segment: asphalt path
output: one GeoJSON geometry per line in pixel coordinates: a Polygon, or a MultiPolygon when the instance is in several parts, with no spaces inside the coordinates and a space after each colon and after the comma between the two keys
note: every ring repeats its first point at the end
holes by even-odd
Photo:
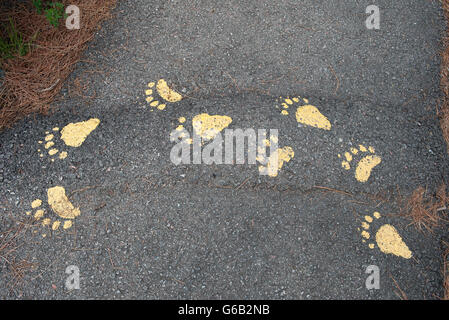
{"type": "Polygon", "coordinates": [[[133,1],[119,1],[113,19],[103,25],[64,87],[51,116],[32,116],[0,134],[0,232],[8,229],[16,220],[33,217],[43,209],[17,255],[36,264],[36,268],[27,274],[21,284],[10,289],[5,262],[0,277],[0,297],[42,299],[128,299],[399,299],[402,290],[409,299],[434,299],[442,296],[441,241],[448,234],[440,231],[430,236],[417,232],[408,219],[400,216],[397,200],[422,185],[431,191],[449,178],[449,162],[436,115],[439,98],[439,56],[445,23],[439,1],[411,0],[385,1],[248,0],[244,1],[133,1]],[[173,164],[169,155],[175,143],[170,140],[170,133],[181,125],[193,135],[192,122],[200,114],[204,124],[232,119],[219,129],[277,129],[279,148],[290,147],[291,152],[275,176],[260,175],[258,164],[173,164]],[[380,8],[380,30],[366,29],[367,7],[374,4],[380,8]],[[68,290],[65,285],[67,266],[77,266],[80,276],[80,289],[68,290]],[[366,289],[367,267],[374,265],[380,269],[380,289],[366,289]],[[74,146],[70,134],[85,133],[79,146],[74,146]],[[170,89],[160,85],[163,78],[170,89]],[[85,86],[84,93],[76,89],[85,86]]]}

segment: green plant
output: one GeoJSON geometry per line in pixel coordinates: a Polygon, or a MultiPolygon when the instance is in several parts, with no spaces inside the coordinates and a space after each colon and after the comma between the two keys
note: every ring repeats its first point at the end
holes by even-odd
{"type": "Polygon", "coordinates": [[[33,5],[36,9],[38,14],[42,14],[43,10],[43,5],[42,0],[32,0],[32,3],[33,5]]]}
{"type": "Polygon", "coordinates": [[[37,31],[29,41],[25,41],[23,37],[19,32],[10,18],[10,24],[7,33],[6,39],[0,37],[0,59],[3,60],[12,58],[16,55],[25,56],[31,49],[31,43],[35,40],[37,36],[37,31]]]}
{"type": "Polygon", "coordinates": [[[63,3],[57,2],[43,2],[43,0],[32,0],[32,3],[34,7],[35,7],[38,14],[42,14],[43,13],[50,25],[55,26],[53,27],[58,27],[62,18],[66,18],[67,16],[64,12],[64,7],[63,3]]]}
{"type": "Polygon", "coordinates": [[[61,3],[57,2],[53,2],[49,4],[49,8],[45,9],[45,14],[44,14],[50,24],[55,27],[58,27],[60,19],[64,17],[64,5],[61,3]]]}

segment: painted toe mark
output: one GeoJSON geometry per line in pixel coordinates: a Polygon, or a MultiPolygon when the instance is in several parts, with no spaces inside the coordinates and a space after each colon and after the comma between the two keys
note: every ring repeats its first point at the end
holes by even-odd
{"type": "Polygon", "coordinates": [[[177,131],[172,137],[171,135],[171,139],[175,139],[171,141],[173,141],[177,138],[181,138],[182,140],[188,144],[192,144],[193,142],[192,138],[190,138],[190,133],[185,129],[184,125],[186,122],[186,118],[184,117],[180,117],[179,116],[178,121],[179,124],[175,130],[177,131]]]}
{"type": "Polygon", "coordinates": [[[37,199],[33,201],[31,205],[32,208],[34,209],[41,206],[42,204],[42,200],[38,199],[37,199]]]}

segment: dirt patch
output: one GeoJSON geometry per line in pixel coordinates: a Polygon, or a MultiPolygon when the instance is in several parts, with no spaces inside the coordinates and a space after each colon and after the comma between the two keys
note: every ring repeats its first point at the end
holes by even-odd
{"type": "Polygon", "coordinates": [[[0,23],[6,25],[12,20],[17,29],[22,35],[25,41],[32,39],[30,51],[25,56],[12,58],[3,62],[1,67],[5,73],[2,86],[0,90],[0,131],[29,114],[37,112],[47,115],[51,103],[59,92],[65,80],[74,68],[76,63],[80,60],[82,53],[86,48],[88,43],[94,36],[95,32],[99,29],[100,23],[111,16],[111,10],[115,7],[117,0],[62,0],[63,6],[76,5],[80,10],[80,29],[70,30],[65,27],[65,23],[61,23],[57,28],[51,26],[43,15],[39,15],[29,1],[6,10],[1,10],[0,23]]]}

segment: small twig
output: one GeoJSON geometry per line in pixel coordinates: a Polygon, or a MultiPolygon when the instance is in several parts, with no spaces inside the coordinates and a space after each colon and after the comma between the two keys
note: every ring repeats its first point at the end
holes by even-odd
{"type": "Polygon", "coordinates": [[[240,94],[240,89],[238,85],[237,86],[237,81],[227,72],[225,72],[234,84],[234,85],[237,89],[240,94]]]}
{"type": "Polygon", "coordinates": [[[238,190],[242,187],[249,181],[250,177],[248,177],[248,178],[244,180],[245,181],[241,183],[236,189],[237,190],[238,190]]]}
{"type": "Polygon", "coordinates": [[[93,186],[88,186],[84,188],[75,190],[72,192],[71,193],[68,198],[71,199],[75,193],[83,192],[88,190],[91,189],[99,187],[100,186],[97,185],[93,186]]]}
{"type": "Polygon", "coordinates": [[[124,268],[116,267],[112,259],[112,257],[110,248],[106,248],[107,252],[108,250],[110,262],[113,268],[113,269],[122,270],[122,271],[125,270],[124,268]]]}
{"type": "Polygon", "coordinates": [[[106,203],[103,203],[101,204],[92,210],[97,211],[105,207],[106,205],[106,203]]]}
{"type": "Polygon", "coordinates": [[[45,89],[38,91],[42,93],[43,92],[49,91],[51,90],[59,83],[60,79],[57,79],[55,83],[49,87],[45,89]]]}
{"type": "Polygon", "coordinates": [[[185,287],[185,283],[183,281],[173,278],[171,279],[179,283],[180,284],[184,285],[185,287]]]}
{"type": "Polygon", "coordinates": [[[329,65],[329,67],[331,71],[334,75],[334,78],[335,76],[337,82],[336,87],[334,94],[337,94],[337,92],[340,86],[340,81],[335,71],[332,66],[329,65]]]}
{"type": "Polygon", "coordinates": [[[397,289],[399,290],[400,294],[399,296],[396,292],[396,294],[401,300],[408,300],[408,298],[404,291],[402,290],[396,281],[392,276],[390,273],[390,276],[394,283],[397,289]]]}
{"type": "Polygon", "coordinates": [[[352,194],[348,192],[335,189],[326,187],[318,186],[313,186],[313,188],[321,189],[324,190],[332,192],[334,192],[347,195],[353,197],[353,194],[352,194]]]}

